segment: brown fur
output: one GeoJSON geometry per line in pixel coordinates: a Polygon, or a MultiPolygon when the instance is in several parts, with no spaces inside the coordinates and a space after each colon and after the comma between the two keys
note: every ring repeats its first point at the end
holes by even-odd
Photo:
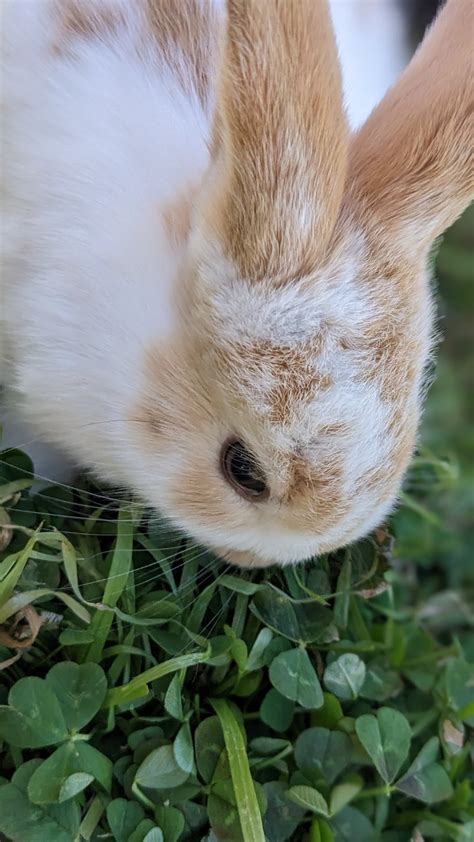
{"type": "MultiPolygon", "coordinates": [[[[279,523],[291,531],[305,531],[317,535],[337,524],[347,509],[347,504],[343,499],[343,493],[341,487],[341,473],[336,462],[328,464],[325,470],[311,472],[305,460],[295,455],[288,466],[288,484],[286,493],[280,500],[273,495],[271,506],[278,514],[279,523]],[[308,507],[308,498],[316,502],[308,507]]],[[[185,474],[173,489],[173,498],[178,511],[186,511],[194,514],[211,526],[215,523],[225,520],[228,515],[228,502],[223,496],[216,494],[215,487],[203,485],[201,472],[190,466],[185,469],[185,474]]],[[[259,507],[267,505],[260,502],[259,507]]]]}
{"type": "MultiPolygon", "coordinates": [[[[279,506],[283,503],[285,508],[281,510],[281,522],[291,528],[296,526],[317,533],[328,528],[340,518],[343,507],[341,487],[341,466],[335,457],[325,458],[315,469],[298,453],[293,453],[288,461],[282,452],[279,457],[286,463],[284,488],[281,495],[273,493],[273,503],[279,506]],[[317,500],[313,508],[306,505],[309,495],[317,500]]],[[[187,392],[193,391],[193,383],[187,383],[183,375],[181,380],[177,381],[176,372],[188,369],[189,361],[182,357],[176,358],[170,350],[156,347],[147,354],[146,366],[150,382],[157,384],[134,410],[130,417],[131,425],[141,424],[137,431],[140,437],[145,437],[151,447],[163,446],[164,442],[173,439],[177,427],[175,409],[167,402],[153,399],[153,395],[163,392],[163,383],[168,383],[170,395],[174,387],[175,397],[184,398],[187,392]]],[[[191,510],[196,508],[210,525],[217,518],[224,517],[226,504],[212,487],[203,487],[202,474],[199,468],[190,464],[185,466],[185,473],[173,490],[176,504],[180,508],[191,510]]],[[[188,430],[189,437],[198,440],[203,423],[202,407],[196,407],[189,401],[179,422],[188,430]]],[[[236,376],[222,352],[220,362],[216,361],[215,376],[236,376]]],[[[340,424],[328,429],[328,436],[346,432],[345,425],[340,424]]],[[[276,358],[276,365],[287,367],[286,349],[282,349],[281,356],[276,358]]],[[[280,423],[272,415],[271,424],[280,423]]],[[[203,457],[207,459],[207,452],[203,448],[203,457]]]]}
{"type": "Polygon", "coordinates": [[[212,59],[216,49],[218,29],[217,16],[211,2],[203,0],[140,0],[143,4],[146,17],[146,28],[152,35],[160,52],[187,94],[195,92],[200,102],[206,109],[209,105],[210,77],[212,70],[212,59]],[[180,58],[184,58],[186,68],[184,73],[180,58]]]}
{"type": "Polygon", "coordinates": [[[283,0],[265,4],[259,0],[243,3],[232,0],[228,3],[228,22],[224,46],[219,91],[220,107],[213,150],[222,166],[219,185],[212,193],[207,207],[208,225],[220,237],[225,255],[234,263],[243,277],[258,281],[269,277],[282,283],[311,272],[322,257],[333,229],[341,200],[346,168],[347,128],[342,108],[341,79],[328,9],[324,0],[300,0],[296,3],[283,0]]]}
{"type": "Polygon", "coordinates": [[[194,197],[195,195],[195,188],[188,188],[160,211],[166,232],[171,243],[176,247],[183,247],[186,243],[190,231],[194,197]]]}
{"type": "Polygon", "coordinates": [[[418,359],[420,351],[416,338],[411,336],[406,330],[406,326],[392,325],[384,319],[380,319],[373,322],[365,332],[361,340],[360,345],[366,358],[366,363],[360,376],[364,382],[375,382],[379,386],[381,397],[387,401],[403,401],[412,390],[416,372],[416,367],[413,361],[418,359]]]}
{"type": "Polygon", "coordinates": [[[322,391],[331,387],[332,379],[328,374],[321,374],[315,371],[310,371],[310,366],[307,371],[300,380],[296,372],[294,376],[290,373],[286,379],[281,378],[278,386],[273,389],[269,397],[272,408],[271,415],[271,421],[276,424],[284,424],[298,409],[301,403],[306,403],[313,399],[318,391],[322,391]]]}
{"type": "Polygon", "coordinates": [[[292,507],[291,517],[293,521],[297,517],[303,528],[313,530],[317,533],[329,528],[337,523],[346,510],[343,492],[343,466],[337,458],[333,458],[319,465],[317,469],[309,466],[307,459],[295,454],[291,462],[290,477],[284,502],[292,507]],[[314,500],[314,507],[307,508],[308,499],[314,500]]]}
{"type": "Polygon", "coordinates": [[[321,341],[317,336],[314,341],[301,346],[291,346],[277,345],[269,341],[262,341],[249,346],[237,346],[236,351],[235,367],[241,369],[241,379],[250,387],[262,368],[277,385],[271,388],[265,402],[270,408],[270,422],[277,424],[285,424],[301,403],[307,403],[315,397],[317,391],[327,389],[332,383],[330,376],[316,370],[314,360],[321,349],[321,341]]]}
{"type": "Polygon", "coordinates": [[[119,6],[112,0],[67,0],[53,0],[53,4],[58,23],[58,32],[52,47],[54,52],[65,52],[70,44],[76,39],[102,38],[114,33],[119,26],[124,24],[125,18],[119,6]]]}
{"type": "Polygon", "coordinates": [[[375,236],[393,251],[394,245],[399,251],[425,250],[458,216],[472,197],[474,186],[473,152],[474,34],[474,5],[471,0],[449,0],[432,29],[398,82],[388,93],[356,135],[351,146],[348,182],[348,198],[361,208],[366,222],[372,222],[375,236]]]}

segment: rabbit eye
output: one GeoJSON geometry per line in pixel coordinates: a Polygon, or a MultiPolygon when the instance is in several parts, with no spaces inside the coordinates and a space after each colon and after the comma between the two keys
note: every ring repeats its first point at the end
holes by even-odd
{"type": "Polygon", "coordinates": [[[261,500],[268,497],[269,491],[265,478],[253,455],[249,452],[241,441],[233,439],[224,444],[221,453],[221,469],[225,478],[234,489],[243,497],[250,500],[261,500]]]}

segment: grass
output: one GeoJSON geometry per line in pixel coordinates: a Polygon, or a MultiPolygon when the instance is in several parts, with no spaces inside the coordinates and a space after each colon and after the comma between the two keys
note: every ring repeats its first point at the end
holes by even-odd
{"type": "Polygon", "coordinates": [[[36,494],[32,489],[33,466],[21,451],[4,452],[0,465],[0,829],[5,838],[22,842],[63,842],[110,839],[119,842],[399,842],[474,840],[473,759],[474,693],[474,584],[471,557],[472,466],[469,306],[472,314],[472,216],[468,215],[448,234],[438,259],[441,309],[447,333],[424,421],[423,446],[412,465],[400,507],[388,525],[355,546],[291,570],[235,571],[167,529],[144,509],[114,497],[82,478],[76,490],[55,486],[36,494]]]}

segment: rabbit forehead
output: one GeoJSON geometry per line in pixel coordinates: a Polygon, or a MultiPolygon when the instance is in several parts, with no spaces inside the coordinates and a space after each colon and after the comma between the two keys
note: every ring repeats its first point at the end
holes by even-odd
{"type": "Polygon", "coordinates": [[[357,227],[349,226],[347,232],[340,237],[325,265],[309,276],[297,278],[280,286],[272,277],[256,282],[240,278],[236,269],[216,251],[199,264],[197,285],[202,298],[193,313],[198,330],[208,336],[217,369],[223,375],[225,388],[234,391],[274,424],[314,423],[313,413],[320,414],[324,404],[329,424],[344,419],[332,417],[347,410],[354,421],[364,391],[375,395],[385,405],[397,404],[420,386],[420,378],[430,347],[431,319],[430,299],[423,267],[392,259],[367,241],[357,227]],[[203,332],[203,319],[209,328],[203,332]]]}
{"type": "MultiPolygon", "coordinates": [[[[192,253],[196,260],[198,293],[205,305],[208,316],[215,322],[219,335],[228,343],[261,341],[289,345],[314,338],[326,325],[345,322],[353,324],[353,329],[361,329],[374,313],[374,303],[371,291],[359,283],[359,274],[367,259],[367,250],[362,230],[355,227],[338,239],[323,266],[306,275],[292,273],[293,255],[290,250],[285,258],[282,278],[271,273],[257,281],[250,277],[242,277],[237,266],[225,256],[217,244],[196,239],[192,245],[192,253]]],[[[295,218],[295,233],[299,223],[295,218]]]]}

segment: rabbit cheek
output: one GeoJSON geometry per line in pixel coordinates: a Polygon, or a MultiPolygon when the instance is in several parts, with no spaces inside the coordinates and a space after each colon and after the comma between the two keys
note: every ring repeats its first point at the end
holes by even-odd
{"type": "Polygon", "coordinates": [[[418,341],[407,336],[393,335],[389,336],[383,335],[369,344],[368,365],[358,378],[363,382],[377,384],[382,401],[406,401],[413,390],[416,377],[419,367],[416,363],[422,356],[422,350],[418,341]]]}
{"type": "Polygon", "coordinates": [[[144,402],[138,406],[136,410],[129,415],[129,422],[134,430],[139,437],[139,442],[144,449],[156,452],[157,446],[159,446],[166,434],[167,424],[162,412],[159,408],[144,402]]]}
{"type": "Polygon", "coordinates": [[[205,532],[204,542],[212,548],[213,540],[219,540],[217,534],[222,541],[222,532],[229,526],[229,533],[235,527],[233,511],[225,494],[219,494],[209,474],[209,469],[185,466],[171,481],[167,495],[174,515],[178,517],[184,528],[198,540],[203,540],[200,536],[205,532]]]}

